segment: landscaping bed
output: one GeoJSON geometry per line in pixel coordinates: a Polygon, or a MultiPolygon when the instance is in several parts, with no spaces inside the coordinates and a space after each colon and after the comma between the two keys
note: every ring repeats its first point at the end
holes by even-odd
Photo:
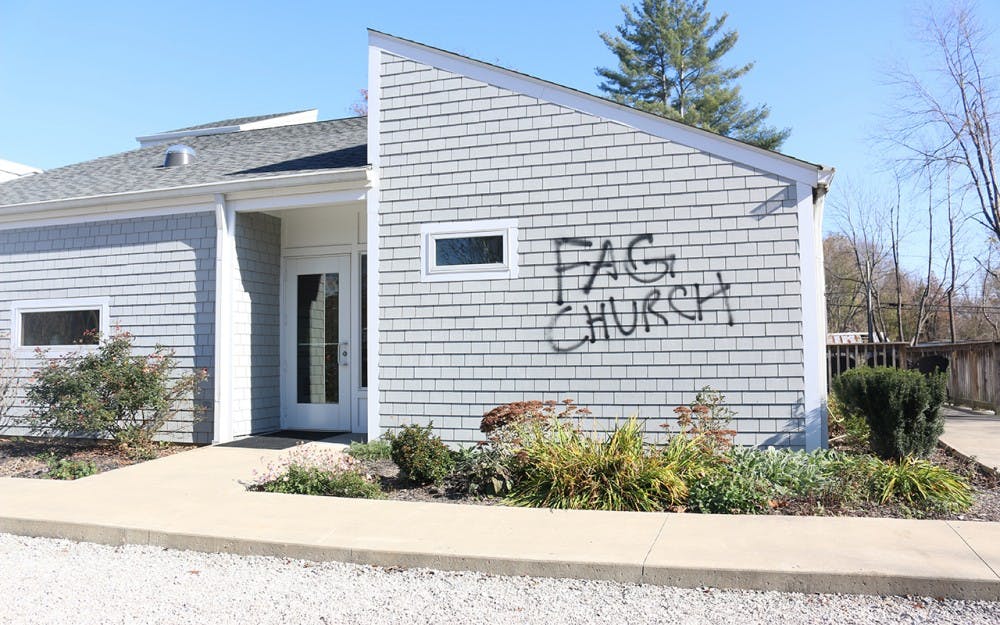
{"type": "Polygon", "coordinates": [[[152,446],[141,457],[122,452],[112,441],[103,440],[36,437],[0,437],[0,477],[38,478],[43,479],[76,479],[184,451],[190,447],[172,444],[160,444],[152,446]]]}
{"type": "MultiPolygon", "coordinates": [[[[420,485],[407,480],[401,473],[399,467],[389,459],[359,461],[363,470],[377,480],[387,498],[391,500],[484,505],[506,505],[502,497],[470,493],[466,482],[452,475],[439,484],[420,485]]],[[[973,494],[973,504],[967,511],[959,513],[929,510],[919,514],[920,518],[1000,522],[1000,478],[979,469],[975,464],[956,457],[943,448],[937,448],[928,460],[969,480],[973,494]]],[[[914,511],[893,503],[880,504],[860,502],[826,501],[805,498],[781,501],[766,510],[765,514],[804,516],[843,516],[885,518],[914,518],[914,511]]]]}
{"type": "Polygon", "coordinates": [[[939,409],[944,397],[943,377],[875,369],[844,376],[831,403],[831,449],[809,452],[735,447],[728,424],[733,415],[722,395],[706,386],[691,404],[675,408],[676,422],[660,424],[669,432],[665,443],[652,444],[645,423],[631,418],[608,433],[587,432],[581,425],[587,412],[569,400],[562,402],[518,402],[498,407],[485,414],[480,427],[487,440],[472,447],[451,451],[428,426],[407,425],[382,439],[365,444],[353,443],[346,453],[317,457],[310,452],[294,453],[247,484],[251,490],[303,494],[576,509],[916,518],[1000,521],[1000,485],[995,475],[936,446],[943,424],[939,409]]]}

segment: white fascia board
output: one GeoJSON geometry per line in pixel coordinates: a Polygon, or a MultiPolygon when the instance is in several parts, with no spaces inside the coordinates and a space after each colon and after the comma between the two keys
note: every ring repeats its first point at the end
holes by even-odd
{"type": "Polygon", "coordinates": [[[381,436],[379,360],[380,348],[379,314],[380,310],[379,283],[380,262],[379,235],[380,186],[379,182],[380,152],[379,135],[380,131],[381,51],[377,47],[369,46],[368,67],[368,108],[367,139],[368,161],[371,165],[369,183],[371,188],[367,196],[366,218],[367,232],[367,278],[368,350],[367,435],[369,442],[381,436]]]}
{"type": "Polygon", "coordinates": [[[136,137],[141,147],[149,147],[192,136],[200,136],[232,133],[241,131],[254,130],[316,122],[318,115],[318,109],[310,109],[288,115],[278,116],[243,124],[166,132],[136,137]]]}
{"type": "Polygon", "coordinates": [[[89,210],[83,214],[78,211],[49,211],[41,215],[34,214],[30,216],[16,215],[6,221],[0,213],[0,231],[37,227],[47,227],[80,223],[89,223],[122,219],[130,219],[204,212],[210,212],[214,209],[210,196],[194,196],[188,198],[184,198],[183,202],[148,202],[132,203],[126,210],[119,206],[110,206],[100,210],[89,210]]]}
{"type": "Polygon", "coordinates": [[[192,136],[203,136],[234,133],[240,131],[240,126],[235,125],[210,128],[206,128],[195,131],[179,131],[136,137],[137,142],[140,144],[140,148],[155,146],[192,136]]]}
{"type": "Polygon", "coordinates": [[[67,211],[77,215],[101,214],[110,211],[113,204],[117,210],[127,212],[129,204],[164,201],[203,195],[211,196],[218,193],[230,194],[243,191],[274,190],[284,192],[301,185],[338,184],[356,187],[369,184],[369,167],[362,167],[326,172],[282,175],[225,182],[219,182],[72,198],[0,206],[0,223],[29,222],[53,216],[56,211],[61,211],[61,216],[66,216],[67,211]]]}
{"type": "Polygon", "coordinates": [[[240,199],[230,197],[229,203],[236,212],[254,212],[277,211],[292,209],[332,205],[363,201],[366,197],[367,191],[365,187],[356,188],[286,195],[272,195],[240,199]]]}
{"type": "Polygon", "coordinates": [[[9,174],[13,177],[19,177],[33,174],[42,173],[43,170],[38,168],[11,161],[0,159],[0,175],[5,174],[9,174]]]}
{"type": "Polygon", "coordinates": [[[262,129],[316,122],[318,118],[318,109],[309,109],[299,112],[290,114],[242,124],[238,125],[241,131],[262,129]]]}
{"type": "Polygon", "coordinates": [[[609,101],[605,99],[540,79],[369,29],[369,45],[389,53],[518,93],[631,127],[639,131],[800,183],[815,187],[820,184],[821,173],[831,170],[787,156],[609,101]]]}

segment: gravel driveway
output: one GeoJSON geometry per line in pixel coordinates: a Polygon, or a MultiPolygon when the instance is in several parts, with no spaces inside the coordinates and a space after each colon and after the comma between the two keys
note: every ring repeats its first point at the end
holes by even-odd
{"type": "Polygon", "coordinates": [[[1000,603],[943,601],[919,598],[816,595],[700,589],[694,590],[600,582],[501,577],[425,570],[390,570],[354,565],[189,552],[137,546],[114,547],[0,534],[0,622],[16,624],[163,623],[167,624],[346,623],[378,624],[461,623],[488,625],[503,623],[581,623],[790,624],[950,623],[968,625],[1000,623],[1000,603]]]}

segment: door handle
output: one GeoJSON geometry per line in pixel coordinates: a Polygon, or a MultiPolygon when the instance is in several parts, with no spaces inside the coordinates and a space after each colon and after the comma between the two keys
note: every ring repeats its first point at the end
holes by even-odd
{"type": "Polygon", "coordinates": [[[349,343],[344,342],[339,344],[338,349],[338,361],[339,365],[343,366],[349,364],[350,352],[349,343]]]}

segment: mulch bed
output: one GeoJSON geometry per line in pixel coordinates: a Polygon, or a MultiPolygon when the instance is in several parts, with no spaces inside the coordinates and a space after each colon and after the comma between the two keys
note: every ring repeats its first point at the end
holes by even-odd
{"type": "MultiPolygon", "coordinates": [[[[398,467],[391,460],[363,461],[366,469],[377,477],[387,496],[393,500],[482,505],[504,505],[502,498],[469,495],[465,484],[454,480],[447,480],[441,485],[418,486],[410,483],[400,476],[398,467]]],[[[974,491],[974,502],[969,511],[961,514],[923,514],[920,518],[955,520],[1000,522],[1000,478],[993,474],[982,470],[975,464],[959,458],[939,447],[930,457],[931,461],[969,479],[974,491]]],[[[794,501],[773,509],[771,514],[799,516],[839,516],[885,518],[914,518],[914,512],[897,505],[864,504],[849,506],[817,501],[794,501]]]]}
{"type": "MultiPolygon", "coordinates": [[[[93,462],[99,473],[138,463],[144,461],[133,459],[121,453],[111,441],[102,440],[34,437],[0,437],[0,477],[39,478],[44,479],[48,477],[49,466],[42,458],[54,455],[59,458],[93,462]]],[[[152,450],[157,458],[174,454],[192,447],[184,445],[171,444],[157,446],[152,450]]]]}
{"type": "Polygon", "coordinates": [[[394,500],[483,505],[495,505],[503,503],[501,498],[477,496],[470,495],[466,484],[453,479],[447,479],[440,485],[431,485],[423,486],[415,485],[401,476],[398,466],[390,460],[370,460],[361,462],[367,470],[377,477],[383,490],[389,498],[394,500]]]}

